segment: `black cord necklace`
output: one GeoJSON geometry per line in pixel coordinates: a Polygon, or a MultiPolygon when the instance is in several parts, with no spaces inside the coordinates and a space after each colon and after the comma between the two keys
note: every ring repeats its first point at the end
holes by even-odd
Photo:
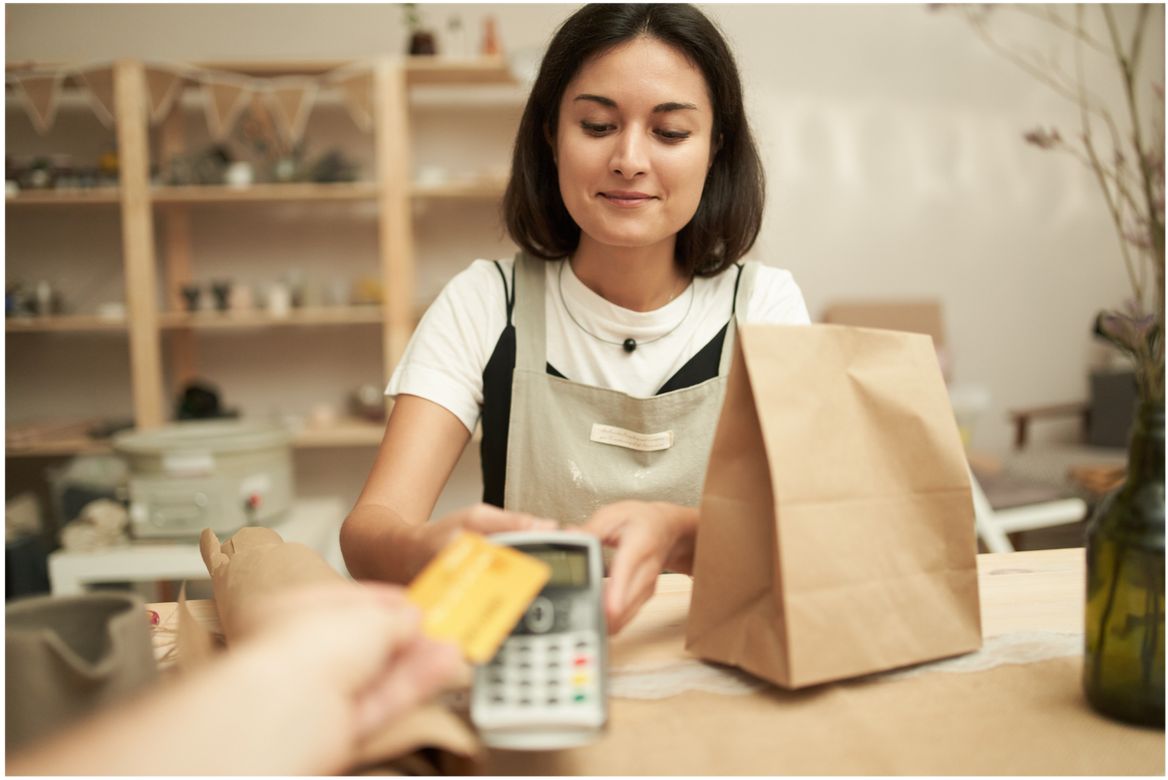
{"type": "Polygon", "coordinates": [[[621,342],[612,341],[600,337],[585,329],[576,319],[568,307],[562,289],[562,279],[564,267],[569,262],[565,260],[561,265],[558,276],[558,287],[561,301],[568,316],[577,327],[586,334],[601,342],[622,347],[626,353],[632,353],[638,346],[650,344],[664,338],[672,333],[687,319],[692,308],[696,292],[691,281],[691,298],[686,311],[681,320],[668,331],[648,341],[644,341],[639,344],[636,340],[630,337],[621,342]]]}

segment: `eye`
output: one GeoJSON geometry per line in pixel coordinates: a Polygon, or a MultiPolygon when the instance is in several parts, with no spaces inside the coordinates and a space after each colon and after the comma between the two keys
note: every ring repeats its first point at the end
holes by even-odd
{"type": "Polygon", "coordinates": [[[599,137],[604,135],[613,129],[614,125],[603,123],[596,123],[584,120],[580,124],[586,134],[599,137]]]}
{"type": "Polygon", "coordinates": [[[684,140],[691,136],[691,131],[684,131],[664,130],[657,130],[658,135],[664,139],[671,142],[684,140]]]}

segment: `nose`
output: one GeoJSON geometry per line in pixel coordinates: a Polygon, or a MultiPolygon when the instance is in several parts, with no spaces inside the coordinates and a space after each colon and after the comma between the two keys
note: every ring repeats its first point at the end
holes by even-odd
{"type": "Polygon", "coordinates": [[[647,144],[641,133],[631,130],[623,133],[617,138],[610,162],[610,169],[612,173],[625,178],[630,179],[647,172],[649,165],[647,144]]]}

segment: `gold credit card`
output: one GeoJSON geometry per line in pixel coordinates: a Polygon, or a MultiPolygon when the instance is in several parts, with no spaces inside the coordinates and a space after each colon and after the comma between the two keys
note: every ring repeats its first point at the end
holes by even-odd
{"type": "Polygon", "coordinates": [[[422,633],[432,638],[456,643],[471,663],[488,662],[550,578],[551,570],[547,563],[510,547],[493,544],[478,534],[464,530],[459,536],[438,554],[408,586],[406,597],[423,611],[422,633]]]}

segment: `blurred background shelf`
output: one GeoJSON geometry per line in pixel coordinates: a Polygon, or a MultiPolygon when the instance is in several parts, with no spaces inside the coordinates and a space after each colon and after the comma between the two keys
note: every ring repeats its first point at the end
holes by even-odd
{"type": "MultiPolygon", "coordinates": [[[[113,452],[109,436],[94,438],[89,432],[102,425],[100,420],[62,420],[58,421],[41,421],[10,427],[6,432],[6,457],[68,456],[82,454],[100,454],[113,452]]],[[[323,423],[309,423],[298,426],[292,442],[292,447],[300,449],[365,446],[376,446],[380,443],[385,427],[384,421],[375,421],[345,416],[323,423]]]]}
{"type": "Polygon", "coordinates": [[[449,199],[453,200],[464,199],[472,200],[485,199],[489,200],[502,198],[508,183],[507,177],[501,178],[488,178],[465,181],[455,181],[432,184],[415,182],[411,186],[411,194],[413,198],[438,199],[449,199]]]}
{"type": "Polygon", "coordinates": [[[158,204],[192,204],[214,202],[235,202],[248,201],[267,202],[290,201],[357,200],[372,200],[378,197],[381,188],[374,182],[354,182],[350,183],[306,183],[254,184],[245,186],[211,185],[155,187],[151,188],[151,199],[158,204]]]}
{"type": "Polygon", "coordinates": [[[103,317],[95,315],[50,315],[34,317],[6,317],[6,333],[33,332],[46,332],[125,331],[127,327],[126,317],[116,318],[103,317]]]}
{"type": "Polygon", "coordinates": [[[385,428],[385,421],[372,421],[350,417],[346,417],[324,424],[308,424],[298,431],[293,441],[293,446],[299,448],[311,448],[365,446],[377,446],[381,442],[385,428]]]}
{"type": "Polygon", "coordinates": [[[60,188],[40,190],[22,190],[17,193],[6,195],[6,205],[66,205],[89,204],[117,204],[121,202],[121,193],[119,187],[96,187],[92,188],[60,188]]]}
{"type": "Polygon", "coordinates": [[[178,328],[208,329],[316,325],[340,325],[374,323],[382,323],[383,313],[379,305],[354,306],[304,307],[291,309],[286,316],[277,316],[264,309],[237,311],[163,312],[159,314],[159,327],[167,329],[178,328]]]}
{"type": "Polygon", "coordinates": [[[94,439],[87,434],[96,425],[94,420],[61,420],[57,421],[39,421],[17,425],[9,425],[6,429],[6,456],[64,456],[82,454],[108,453],[112,451],[109,439],[94,439]]]}
{"type": "Polygon", "coordinates": [[[509,84],[514,84],[516,80],[505,57],[501,56],[486,56],[474,58],[455,58],[437,57],[411,58],[406,61],[405,68],[407,82],[410,86],[425,85],[509,84]]]}

